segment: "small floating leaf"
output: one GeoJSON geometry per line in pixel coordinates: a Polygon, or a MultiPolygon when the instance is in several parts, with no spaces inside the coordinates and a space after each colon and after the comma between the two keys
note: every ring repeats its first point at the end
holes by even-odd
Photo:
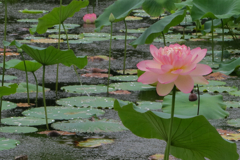
{"type": "Polygon", "coordinates": [[[124,19],[127,21],[141,20],[144,18],[140,17],[132,16],[128,16],[124,19]]]}
{"type": "Polygon", "coordinates": [[[0,127],[0,132],[9,133],[30,133],[35,132],[39,129],[32,127],[25,127],[13,126],[15,127],[10,126],[6,126],[4,127],[0,127]]]}
{"type": "MultiPolygon", "coordinates": [[[[112,39],[119,40],[125,40],[125,36],[112,36],[112,39]]],[[[136,39],[138,37],[132,36],[127,36],[127,40],[136,39]]]]}
{"type": "MultiPolygon", "coordinates": [[[[87,93],[89,94],[94,93],[100,93],[107,92],[107,86],[103,85],[73,85],[71,86],[67,86],[61,87],[61,89],[67,91],[65,92],[74,93],[82,94],[87,93]]],[[[116,90],[115,89],[110,87],[109,90],[110,91],[116,90]]]]}
{"type": "Polygon", "coordinates": [[[130,75],[128,76],[116,76],[110,77],[111,80],[116,81],[137,81],[138,77],[139,76],[130,75]]]}
{"type": "MultiPolygon", "coordinates": [[[[13,80],[18,78],[15,76],[8,75],[4,75],[4,81],[13,80]]],[[[0,75],[0,82],[2,79],[2,75],[0,75]]]]}
{"type": "Polygon", "coordinates": [[[119,121],[111,119],[104,119],[91,121],[87,119],[83,119],[85,120],[72,120],[60,122],[57,122],[51,125],[54,128],[58,130],[60,130],[72,132],[117,132],[127,130],[119,121]]]}
{"type": "Polygon", "coordinates": [[[236,87],[232,87],[218,86],[205,86],[203,87],[199,87],[199,90],[202,92],[209,92],[220,93],[224,93],[229,92],[227,93],[237,91],[237,88],[236,87]]]}
{"type": "Polygon", "coordinates": [[[84,33],[82,34],[86,37],[109,37],[110,39],[110,34],[108,33],[84,33]]]}
{"type": "Polygon", "coordinates": [[[115,141],[112,139],[88,139],[85,141],[77,142],[76,146],[80,147],[84,147],[89,148],[97,147],[107,144],[111,144],[115,141]]]}
{"type": "Polygon", "coordinates": [[[240,119],[230,119],[232,120],[228,120],[227,123],[229,125],[235,127],[240,127],[240,119]]]}
{"type": "MultiPolygon", "coordinates": [[[[21,82],[18,86],[16,93],[27,93],[27,89],[26,84],[24,81],[22,84],[21,82]]],[[[31,93],[36,92],[36,84],[34,84],[28,83],[29,91],[31,93]]],[[[40,86],[38,86],[38,92],[42,92],[42,87],[40,86]]],[[[49,91],[50,89],[49,88],[45,88],[45,92],[49,91]]],[[[13,83],[4,83],[7,85],[11,85],[13,83]]]]}
{"type": "Polygon", "coordinates": [[[38,22],[38,19],[20,19],[16,21],[19,22],[32,22],[30,23],[38,22]]]}
{"type": "Polygon", "coordinates": [[[16,146],[20,144],[20,142],[16,140],[12,139],[0,138],[0,151],[5,150],[12,149],[10,148],[15,148],[16,146]]]}
{"type": "Polygon", "coordinates": [[[18,106],[16,105],[18,104],[7,101],[2,101],[2,110],[6,110],[15,108],[18,106]]]}
{"type": "MultiPolygon", "coordinates": [[[[31,39],[31,42],[36,43],[58,43],[58,39],[50,39],[44,38],[46,39],[31,39]]],[[[62,40],[60,40],[60,43],[64,41],[62,40]]]]}
{"type": "Polygon", "coordinates": [[[139,82],[125,82],[123,83],[113,83],[109,85],[110,87],[120,90],[136,91],[142,91],[153,90],[156,88],[154,87],[149,85],[143,84],[139,82]]]}
{"type": "MultiPolygon", "coordinates": [[[[8,125],[24,126],[35,126],[42,125],[46,124],[46,120],[42,118],[30,117],[9,117],[11,118],[6,118],[2,119],[2,123],[8,125]]],[[[53,123],[54,121],[54,119],[48,119],[48,123],[53,123]]]]}
{"type": "Polygon", "coordinates": [[[232,101],[225,101],[227,102],[223,102],[227,105],[227,108],[240,108],[240,102],[232,101]]]}

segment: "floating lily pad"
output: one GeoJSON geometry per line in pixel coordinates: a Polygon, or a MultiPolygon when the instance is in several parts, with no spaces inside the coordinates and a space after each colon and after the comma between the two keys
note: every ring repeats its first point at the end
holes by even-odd
{"type": "MultiPolygon", "coordinates": [[[[151,156],[147,159],[150,160],[164,160],[164,154],[156,154],[151,156]]],[[[177,160],[177,158],[176,158],[171,155],[169,156],[169,160],[177,160]]]]}
{"type": "MultiPolygon", "coordinates": [[[[125,40],[125,36],[112,36],[112,39],[117,40],[125,40]]],[[[138,37],[132,36],[127,36],[127,40],[136,39],[138,37]]]]}
{"type": "Polygon", "coordinates": [[[230,119],[232,120],[228,120],[227,123],[229,125],[235,127],[240,127],[240,119],[230,119]]]}
{"type": "Polygon", "coordinates": [[[30,43],[32,42],[29,40],[16,40],[16,42],[23,44],[30,43]]]}
{"type": "MultiPolygon", "coordinates": [[[[126,69],[125,71],[125,75],[126,74],[134,75],[137,74],[137,69],[126,69]]],[[[123,70],[117,70],[117,73],[122,74],[123,74],[123,70]]]]}
{"type": "MultiPolygon", "coordinates": [[[[226,104],[224,104],[222,99],[222,95],[216,95],[202,94],[200,100],[200,108],[199,115],[203,115],[204,116],[208,119],[218,119],[227,117],[229,114],[226,110],[225,112],[226,106],[226,104]]],[[[177,115],[196,116],[197,114],[198,105],[198,101],[189,101],[189,94],[186,94],[179,92],[176,94],[175,113],[177,115]]],[[[165,97],[164,97],[162,110],[166,113],[171,113],[172,100],[172,96],[170,95],[165,97]]]]}
{"type": "Polygon", "coordinates": [[[132,93],[126,90],[115,90],[117,91],[112,91],[108,93],[118,95],[122,95],[125,94],[123,95],[130,94],[132,93]]]}
{"type": "Polygon", "coordinates": [[[19,22],[32,22],[30,23],[38,22],[38,19],[20,19],[16,21],[19,22]]]}
{"type": "MultiPolygon", "coordinates": [[[[187,40],[181,39],[165,39],[166,44],[167,43],[182,43],[186,41],[187,40]]],[[[164,41],[163,39],[157,38],[153,40],[155,41],[153,42],[159,42],[163,43],[164,41]]]]}
{"type": "Polygon", "coordinates": [[[110,77],[111,80],[118,81],[137,81],[138,77],[139,76],[130,75],[128,76],[116,76],[110,77]]]}
{"type": "Polygon", "coordinates": [[[202,92],[206,92],[221,93],[227,93],[235,91],[237,91],[237,88],[236,87],[232,87],[218,86],[202,86],[204,87],[199,87],[199,90],[202,92]]]}
{"type": "Polygon", "coordinates": [[[72,132],[117,132],[125,130],[127,130],[127,128],[122,125],[121,122],[111,119],[104,119],[91,121],[87,119],[82,120],[78,119],[80,120],[72,120],[60,122],[53,123],[51,126],[56,129],[59,130],[67,131],[72,132]]]}
{"type": "Polygon", "coordinates": [[[16,146],[20,144],[20,142],[16,140],[12,139],[0,138],[0,151],[5,150],[11,149],[16,147],[16,146]]]}
{"type": "MultiPolygon", "coordinates": [[[[24,126],[33,126],[44,125],[46,124],[46,120],[42,118],[30,117],[12,117],[8,118],[2,119],[2,124],[9,125],[24,126]]],[[[54,121],[54,119],[48,119],[48,123],[53,123],[54,121]]]]}
{"type": "MultiPolygon", "coordinates": [[[[68,41],[70,45],[71,44],[84,44],[93,43],[93,41],[88,39],[79,39],[77,40],[70,40],[68,41]]],[[[63,41],[66,43],[67,43],[67,41],[63,41]]]]}
{"type": "MultiPolygon", "coordinates": [[[[64,22],[64,27],[67,29],[72,29],[77,27],[81,27],[80,26],[79,24],[65,24],[64,22]]],[[[58,25],[54,25],[54,29],[55,28],[59,29],[59,25],[57,24],[58,25]]],[[[60,29],[63,29],[63,26],[61,25],[60,29]]]]}
{"type": "Polygon", "coordinates": [[[142,13],[147,13],[142,9],[136,9],[131,12],[142,13]]]}
{"type": "MultiPolygon", "coordinates": [[[[67,86],[61,87],[61,89],[67,92],[72,93],[84,94],[85,93],[91,94],[92,93],[100,93],[107,92],[107,86],[103,85],[74,85],[70,86],[67,86]]],[[[110,87],[109,90],[110,91],[116,90],[115,89],[110,87]]]]}
{"type": "Polygon", "coordinates": [[[123,90],[136,91],[142,91],[155,90],[156,88],[152,86],[140,83],[141,82],[126,82],[124,83],[113,83],[109,85],[111,87],[119,90],[123,90]]]}
{"type": "Polygon", "coordinates": [[[143,101],[139,102],[137,102],[138,106],[137,107],[141,108],[139,109],[151,110],[155,110],[162,109],[162,103],[158,102],[143,101]]]}
{"type": "MultiPolygon", "coordinates": [[[[127,33],[142,33],[148,28],[139,28],[137,29],[127,29],[127,33]]],[[[121,29],[120,32],[125,32],[125,29],[121,29]]]]}
{"type": "MultiPolygon", "coordinates": [[[[58,43],[58,39],[50,39],[44,38],[46,39],[31,39],[31,42],[36,43],[58,43]]],[[[62,40],[60,40],[60,43],[64,41],[62,40]]]]}
{"type": "Polygon", "coordinates": [[[29,40],[34,39],[44,39],[44,37],[39,37],[31,36],[27,36],[23,38],[29,40]]]}
{"type": "MultiPolygon", "coordinates": [[[[108,74],[102,73],[85,73],[87,74],[83,74],[80,76],[84,77],[97,78],[107,78],[108,76],[108,74]]],[[[111,77],[113,75],[110,74],[109,76],[111,77]]]]}
{"type": "MultiPolygon", "coordinates": [[[[218,86],[226,85],[226,82],[220,81],[214,81],[210,80],[211,81],[207,81],[210,83],[206,86],[218,86]]],[[[203,85],[205,86],[207,85],[203,85]]]]}
{"type": "MultiPolygon", "coordinates": [[[[219,72],[215,72],[210,74],[204,77],[207,79],[210,80],[225,80],[231,77],[229,76],[219,72]]],[[[215,82],[220,82],[218,81],[217,81],[215,82]]],[[[227,83],[223,84],[224,85],[227,83]]]]}
{"type": "Polygon", "coordinates": [[[93,139],[87,139],[86,141],[76,142],[78,143],[74,142],[77,144],[75,145],[79,147],[83,147],[90,148],[97,147],[107,144],[111,144],[115,141],[112,139],[102,139],[104,138],[99,139],[91,138],[93,139]]]}
{"type": "Polygon", "coordinates": [[[7,101],[2,101],[2,110],[6,110],[16,108],[17,106],[17,104],[7,101]]]}
{"type": "Polygon", "coordinates": [[[19,10],[20,13],[35,14],[45,13],[49,11],[44,10],[31,10],[25,9],[23,10],[19,10]]]}
{"type": "Polygon", "coordinates": [[[240,133],[232,133],[225,135],[221,135],[223,138],[228,140],[235,141],[239,141],[240,139],[240,133]]]}
{"type": "MultiPolygon", "coordinates": [[[[26,83],[23,82],[23,83],[18,84],[17,92],[15,93],[27,93],[27,90],[26,83]]],[[[37,92],[36,91],[36,84],[34,84],[28,83],[29,91],[31,93],[37,92]]],[[[42,92],[42,87],[40,86],[38,86],[38,92],[42,92]]],[[[45,92],[49,91],[50,89],[49,88],[45,88],[45,92]]],[[[4,83],[7,85],[11,84],[13,83],[4,83]]]]}
{"type": "Polygon", "coordinates": [[[137,12],[139,13],[135,13],[134,16],[141,17],[150,17],[150,15],[145,12],[137,12]]]}
{"type": "MultiPolygon", "coordinates": [[[[46,33],[56,33],[54,32],[58,33],[59,31],[59,29],[47,29],[46,33]]],[[[60,29],[60,32],[65,32],[64,29],[60,29]]],[[[67,29],[66,28],[66,30],[67,30],[67,29]]]]}
{"type": "MultiPolygon", "coordinates": [[[[16,56],[21,55],[19,53],[15,52],[6,52],[5,55],[8,56],[16,56]]],[[[5,53],[0,53],[0,56],[3,56],[4,54],[5,53]]]]}
{"type": "MultiPolygon", "coordinates": [[[[47,112],[48,118],[51,118],[57,120],[62,120],[77,119],[82,118],[82,119],[86,118],[90,118],[91,116],[95,115],[99,116],[104,114],[105,113],[103,110],[86,108],[82,108],[66,107],[52,106],[48,106],[47,108],[47,112]]],[[[24,115],[30,117],[45,118],[45,114],[44,107],[40,107],[36,108],[32,108],[21,113],[24,115]]]]}
{"type": "Polygon", "coordinates": [[[0,132],[9,133],[29,133],[36,132],[38,129],[34,127],[22,127],[16,126],[12,127],[10,126],[6,126],[4,127],[0,127],[0,132]]]}
{"type": "Polygon", "coordinates": [[[84,37],[110,37],[110,34],[108,33],[83,33],[84,37]]]}
{"type": "Polygon", "coordinates": [[[225,101],[227,102],[223,102],[227,105],[227,108],[240,108],[240,102],[232,101],[225,101]]]}
{"type": "Polygon", "coordinates": [[[59,100],[56,101],[57,104],[64,106],[73,107],[73,106],[80,107],[87,107],[104,108],[113,108],[113,106],[114,98],[102,97],[96,97],[86,96],[83,96],[79,97],[75,97],[63,98],[59,100]]]}
{"type": "Polygon", "coordinates": [[[141,20],[144,18],[140,17],[132,16],[128,16],[124,19],[127,21],[141,20]]]}
{"type": "Polygon", "coordinates": [[[34,103],[28,103],[30,104],[26,103],[17,103],[17,107],[26,108],[31,107],[35,105],[34,103]]]}
{"type": "MultiPolygon", "coordinates": [[[[79,39],[79,34],[68,34],[68,39],[79,39]]],[[[58,39],[59,35],[55,34],[52,34],[47,37],[51,38],[58,39]]],[[[61,34],[60,37],[62,39],[67,39],[66,34],[61,34]]]]}
{"type": "MultiPolygon", "coordinates": [[[[15,76],[8,75],[4,75],[4,81],[13,80],[18,78],[15,76]]],[[[0,75],[0,82],[2,79],[2,75],[0,75]]]]}
{"type": "Polygon", "coordinates": [[[229,92],[230,95],[239,96],[240,96],[240,91],[232,91],[234,92],[229,92]]]}
{"type": "MultiPolygon", "coordinates": [[[[109,57],[107,56],[101,55],[97,55],[99,56],[89,56],[88,57],[87,56],[88,60],[94,61],[95,60],[99,60],[100,61],[104,60],[108,61],[109,59],[109,57]]],[[[114,60],[112,57],[111,60],[114,60]]]]}

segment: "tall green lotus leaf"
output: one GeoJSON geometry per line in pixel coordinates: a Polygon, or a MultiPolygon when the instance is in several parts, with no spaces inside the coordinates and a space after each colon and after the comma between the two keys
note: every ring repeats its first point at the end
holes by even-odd
{"type": "Polygon", "coordinates": [[[193,6],[191,12],[191,14],[193,21],[207,17],[209,18],[216,19],[224,19],[229,18],[234,15],[240,14],[240,9],[239,11],[240,5],[240,1],[238,0],[217,0],[219,1],[213,0],[193,0],[193,6]]]}
{"type": "MultiPolygon", "coordinates": [[[[224,160],[228,159],[234,160],[238,160],[239,156],[237,152],[236,143],[228,141],[222,138],[216,130],[208,121],[204,116],[200,115],[195,117],[179,116],[175,116],[173,120],[171,148],[170,149],[170,154],[174,156],[183,160],[204,160],[204,157],[208,158],[212,160],[224,160]]],[[[148,111],[139,109],[132,103],[127,104],[125,103],[120,103],[115,99],[114,105],[114,109],[118,111],[118,114],[123,124],[135,134],[135,135],[146,138],[156,138],[167,142],[168,138],[169,127],[170,119],[170,114],[160,112],[148,111]]]]}
{"type": "Polygon", "coordinates": [[[1,86],[0,89],[0,97],[7,95],[13,94],[17,92],[16,91],[18,87],[18,85],[14,83],[15,84],[11,84],[7,86],[1,86]]]}
{"type": "Polygon", "coordinates": [[[130,43],[131,45],[135,47],[138,45],[144,44],[148,44],[152,43],[155,38],[162,34],[162,32],[167,33],[169,28],[172,26],[175,26],[182,22],[186,14],[186,9],[181,9],[173,14],[165,17],[152,25],[136,40],[130,43]]]}
{"type": "Polygon", "coordinates": [[[61,6],[61,16],[60,14],[60,7],[58,7],[54,8],[51,12],[38,19],[38,23],[37,30],[36,28],[37,33],[42,34],[46,32],[48,28],[52,27],[57,24],[59,24],[59,22],[63,23],[68,17],[71,17],[82,8],[86,7],[88,5],[89,1],[87,0],[80,1],[76,0],[72,0],[72,1],[69,5],[65,6],[61,6]],[[61,17],[61,20],[60,18],[61,17]]]}
{"type": "Polygon", "coordinates": [[[71,50],[59,50],[52,46],[50,46],[47,48],[41,48],[24,44],[21,47],[25,52],[35,60],[43,65],[50,65],[57,64],[61,63],[68,66],[72,65],[76,65],[78,68],[82,69],[87,63],[87,58],[85,57],[76,57],[73,51],[71,50]]]}
{"type": "MultiPolygon", "coordinates": [[[[12,59],[6,62],[5,63],[5,69],[8,69],[12,68],[21,62],[21,60],[17,59],[12,59]]],[[[3,63],[0,63],[0,67],[3,67],[3,63]]]]}
{"type": "Polygon", "coordinates": [[[179,8],[180,9],[186,6],[189,6],[191,9],[193,5],[193,1],[192,3],[193,0],[185,0],[187,1],[183,1],[180,3],[175,3],[176,8],[179,8]]]}
{"type": "Polygon", "coordinates": [[[143,4],[142,3],[142,8],[149,14],[152,16],[159,16],[163,13],[164,13],[165,10],[170,11],[175,9],[176,8],[174,3],[182,2],[180,1],[182,0],[145,0],[143,4]]]}
{"type": "MultiPolygon", "coordinates": [[[[26,63],[26,67],[28,72],[34,72],[39,69],[39,68],[43,65],[34,60],[32,61],[26,60],[25,63],[26,63]]],[[[23,71],[25,71],[25,68],[24,63],[22,60],[21,62],[14,66],[13,68],[23,71]]]]}
{"type": "Polygon", "coordinates": [[[215,70],[212,71],[214,72],[220,72],[227,75],[232,74],[230,73],[234,72],[234,70],[240,67],[240,58],[237,59],[232,61],[231,61],[227,63],[222,63],[219,65],[219,69],[215,70]]]}
{"type": "Polygon", "coordinates": [[[125,19],[125,17],[129,15],[132,11],[133,10],[137,8],[141,7],[141,6],[144,1],[145,0],[118,0],[114,2],[114,3],[104,10],[104,12],[96,19],[95,23],[96,29],[94,30],[98,32],[105,26],[107,26],[111,24],[109,20],[109,16],[111,13],[113,14],[115,18],[115,22],[117,22],[125,19]]]}

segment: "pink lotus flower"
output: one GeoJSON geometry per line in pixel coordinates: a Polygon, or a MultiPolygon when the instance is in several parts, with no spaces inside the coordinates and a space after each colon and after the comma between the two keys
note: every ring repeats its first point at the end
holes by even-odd
{"type": "Polygon", "coordinates": [[[83,20],[85,21],[83,22],[90,23],[94,23],[97,17],[96,18],[96,14],[92,13],[93,14],[88,14],[84,15],[83,20]]]}
{"type": "Polygon", "coordinates": [[[207,65],[203,64],[196,64],[199,62],[206,56],[207,49],[202,49],[198,47],[192,50],[184,45],[174,44],[167,47],[157,49],[154,45],[150,45],[150,51],[154,59],[152,60],[148,60],[142,61],[137,64],[138,69],[146,72],[138,78],[138,82],[145,84],[151,84],[157,82],[157,86],[156,88],[157,92],[160,96],[164,96],[168,94],[172,89],[175,84],[178,89],[184,93],[190,93],[194,86],[194,83],[201,84],[208,84],[208,81],[201,75],[206,75],[212,72],[212,68],[207,65]]]}

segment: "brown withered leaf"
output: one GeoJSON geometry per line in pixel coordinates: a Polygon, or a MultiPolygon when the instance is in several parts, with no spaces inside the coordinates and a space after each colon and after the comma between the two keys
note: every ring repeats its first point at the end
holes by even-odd
{"type": "Polygon", "coordinates": [[[38,134],[46,134],[47,135],[52,132],[56,132],[60,134],[61,135],[76,135],[76,133],[74,132],[60,131],[54,130],[50,130],[52,131],[46,131],[38,132],[38,134]]]}
{"type": "MultiPolygon", "coordinates": [[[[151,156],[147,159],[150,160],[164,160],[164,154],[156,154],[151,156]]],[[[169,160],[176,160],[178,159],[170,155],[169,158],[169,160]]]]}
{"type": "Polygon", "coordinates": [[[118,95],[125,94],[130,94],[132,93],[126,90],[119,90],[110,92],[108,93],[118,95]]]}
{"type": "MultiPolygon", "coordinates": [[[[0,52],[4,52],[4,48],[0,48],[0,52]]],[[[11,52],[12,50],[7,48],[6,50],[7,52],[11,52]]]]}
{"type": "MultiPolygon", "coordinates": [[[[6,52],[5,54],[7,56],[17,56],[21,54],[14,52],[13,52],[6,52]]],[[[0,53],[1,57],[2,55],[3,57],[4,53],[0,53]]]]}
{"type": "Polygon", "coordinates": [[[107,73],[108,71],[108,69],[104,69],[94,68],[88,68],[90,69],[85,69],[85,71],[93,73],[107,73]]]}
{"type": "MultiPolygon", "coordinates": [[[[108,61],[109,59],[109,57],[107,56],[101,55],[97,55],[99,56],[89,56],[87,57],[89,61],[108,61]]],[[[112,57],[111,60],[114,60],[112,57]]]]}
{"type": "MultiPolygon", "coordinates": [[[[86,74],[82,74],[81,76],[85,77],[98,78],[107,78],[108,76],[108,74],[96,73],[88,73],[86,74]]],[[[110,76],[112,76],[111,73],[110,76]]]]}
{"type": "Polygon", "coordinates": [[[220,135],[226,135],[234,133],[235,133],[237,132],[231,131],[226,130],[218,129],[217,130],[220,135]]]}
{"type": "Polygon", "coordinates": [[[208,80],[225,80],[231,77],[229,76],[219,72],[215,72],[206,76],[203,76],[208,80]]]}
{"type": "Polygon", "coordinates": [[[34,106],[36,104],[32,103],[28,104],[29,103],[17,103],[17,107],[24,107],[22,108],[34,106]]]}

